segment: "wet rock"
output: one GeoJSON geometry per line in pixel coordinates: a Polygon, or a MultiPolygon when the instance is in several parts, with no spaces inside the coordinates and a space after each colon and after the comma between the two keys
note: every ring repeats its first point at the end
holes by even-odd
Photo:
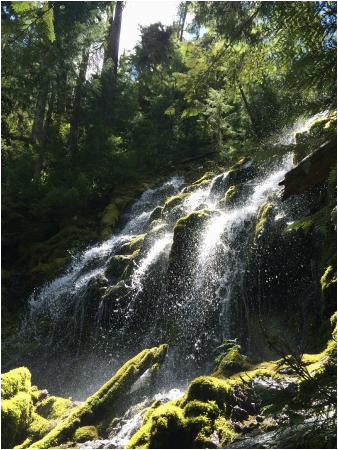
{"type": "Polygon", "coordinates": [[[232,186],[245,182],[254,177],[255,171],[252,165],[252,160],[249,158],[242,158],[239,162],[234,165],[229,171],[222,174],[214,178],[210,190],[211,195],[219,195],[223,194],[232,186]]]}
{"type": "Polygon", "coordinates": [[[242,424],[239,422],[232,422],[232,424],[233,428],[236,433],[241,433],[243,432],[243,428],[244,428],[242,424]]]}
{"type": "Polygon", "coordinates": [[[247,411],[240,407],[236,405],[232,410],[230,416],[231,420],[235,421],[243,421],[247,419],[248,419],[249,415],[247,411]]]}
{"type": "Polygon", "coordinates": [[[149,223],[150,223],[154,220],[160,219],[162,214],[163,208],[164,207],[159,206],[154,209],[149,218],[149,223]]]}
{"type": "Polygon", "coordinates": [[[41,401],[48,397],[49,394],[47,389],[42,389],[44,390],[39,391],[39,394],[37,400],[38,401],[40,402],[41,401]]]}
{"type": "Polygon", "coordinates": [[[290,367],[286,368],[282,368],[278,370],[279,375],[280,374],[289,375],[294,375],[296,373],[295,370],[290,367]]]}
{"type": "Polygon", "coordinates": [[[130,257],[133,255],[113,255],[109,262],[109,265],[105,273],[107,276],[116,278],[120,277],[125,269],[132,258],[130,257]]]}

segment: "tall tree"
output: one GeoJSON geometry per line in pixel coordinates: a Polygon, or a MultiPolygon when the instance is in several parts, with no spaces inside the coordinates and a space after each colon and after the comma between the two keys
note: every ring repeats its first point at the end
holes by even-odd
{"type": "Polygon", "coordinates": [[[104,62],[103,64],[104,68],[107,64],[111,64],[112,71],[115,78],[117,75],[118,66],[119,48],[120,38],[122,19],[122,15],[124,2],[118,0],[115,5],[111,7],[111,14],[109,20],[109,28],[106,47],[104,55],[104,62]]]}
{"type": "Polygon", "coordinates": [[[84,48],[82,52],[82,59],[80,64],[78,77],[74,94],[73,107],[70,123],[69,145],[70,155],[73,158],[78,146],[79,123],[81,114],[81,102],[83,97],[84,91],[84,87],[88,65],[89,59],[89,48],[84,48]]]}

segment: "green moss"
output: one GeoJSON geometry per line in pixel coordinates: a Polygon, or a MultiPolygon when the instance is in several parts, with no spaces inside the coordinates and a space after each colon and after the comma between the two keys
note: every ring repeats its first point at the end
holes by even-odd
{"type": "Polygon", "coordinates": [[[242,371],[250,369],[251,366],[248,361],[247,357],[240,353],[240,348],[238,345],[234,345],[225,355],[220,355],[217,360],[218,367],[215,375],[221,375],[226,377],[242,371]]]}
{"type": "Polygon", "coordinates": [[[119,209],[117,205],[119,202],[116,200],[114,200],[106,207],[103,213],[101,220],[101,228],[102,226],[101,234],[101,238],[104,239],[108,238],[112,232],[118,221],[120,212],[119,213],[119,209]]]}
{"type": "Polygon", "coordinates": [[[75,431],[74,436],[74,440],[79,443],[94,440],[99,438],[97,437],[99,437],[97,428],[94,426],[86,426],[79,428],[75,431]]]}
{"type": "Polygon", "coordinates": [[[229,444],[235,439],[237,435],[231,426],[230,421],[224,418],[224,417],[220,417],[216,419],[215,424],[215,429],[219,437],[221,448],[225,448],[225,446],[229,444]]]}
{"type": "Polygon", "coordinates": [[[19,367],[1,375],[1,399],[4,400],[9,399],[15,395],[20,391],[26,392],[30,392],[31,388],[31,375],[29,370],[24,367],[19,367]]]}
{"type": "Polygon", "coordinates": [[[215,401],[217,405],[220,409],[224,409],[224,405],[229,397],[231,393],[231,385],[226,381],[215,377],[209,376],[204,377],[198,377],[191,383],[187,392],[186,397],[182,404],[182,406],[188,403],[193,400],[198,400],[204,402],[215,401]]]}
{"type": "Polygon", "coordinates": [[[326,269],[320,280],[321,288],[323,294],[324,294],[330,289],[337,285],[337,276],[335,271],[333,267],[329,265],[326,269]]]}
{"type": "Polygon", "coordinates": [[[218,420],[221,416],[222,410],[219,405],[227,401],[230,393],[230,387],[225,381],[210,377],[200,377],[192,382],[186,395],[182,400],[172,401],[162,405],[153,405],[150,411],[146,415],[142,426],[138,432],[132,437],[126,448],[208,448],[213,447],[211,439],[215,426],[216,420],[218,429],[227,423],[227,430],[224,429],[224,440],[225,442],[226,430],[232,437],[230,425],[226,422],[222,422],[218,420]]]}
{"type": "Polygon", "coordinates": [[[138,255],[140,251],[139,249],[135,250],[132,254],[128,255],[114,255],[110,260],[108,269],[106,270],[106,274],[107,274],[114,277],[119,277],[122,275],[124,278],[124,273],[127,268],[129,263],[135,259],[138,255]]]}
{"type": "Polygon", "coordinates": [[[141,234],[136,236],[128,243],[128,247],[131,252],[133,252],[141,247],[144,241],[146,234],[141,234]]]}
{"type": "Polygon", "coordinates": [[[192,400],[185,405],[184,409],[184,413],[185,417],[194,417],[204,415],[213,419],[219,416],[221,412],[215,401],[204,402],[197,400],[192,400]]]}
{"type": "Polygon", "coordinates": [[[16,446],[15,448],[20,449],[24,449],[28,447],[33,442],[38,439],[40,439],[46,434],[54,427],[57,425],[57,422],[51,422],[33,411],[32,416],[32,421],[27,431],[28,437],[22,444],[16,446]]]}
{"type": "Polygon", "coordinates": [[[234,185],[229,187],[224,196],[219,202],[220,206],[224,207],[232,205],[236,200],[238,197],[239,192],[237,187],[234,185]]]}
{"type": "Polygon", "coordinates": [[[70,439],[77,428],[89,425],[99,425],[104,428],[106,423],[109,423],[114,415],[115,404],[121,396],[126,394],[132,385],[145,371],[156,363],[163,363],[167,350],[167,345],[161,346],[150,349],[146,349],[130,360],[123,366],[116,373],[111,379],[94,394],[88,398],[85,402],[73,410],[73,412],[54,429],[43,438],[33,444],[30,448],[48,448],[60,445],[70,439]]]}
{"type": "Polygon", "coordinates": [[[207,219],[211,217],[211,212],[207,209],[204,209],[200,210],[194,211],[187,215],[180,218],[176,223],[174,230],[174,232],[187,228],[191,229],[197,227],[207,219]]]}
{"type": "Polygon", "coordinates": [[[210,184],[211,181],[215,175],[215,174],[216,173],[208,171],[210,172],[207,172],[201,177],[191,184],[194,186],[199,187],[204,186],[208,184],[210,184]]]}
{"type": "Polygon", "coordinates": [[[2,448],[12,448],[14,445],[22,440],[27,432],[29,426],[31,422],[31,420],[33,405],[30,393],[20,391],[9,399],[5,399],[1,401],[1,431],[2,429],[1,438],[2,448]]]}
{"type": "Polygon", "coordinates": [[[268,219],[270,214],[273,209],[273,205],[269,203],[264,203],[261,207],[258,213],[256,226],[255,228],[254,241],[256,242],[263,233],[265,229],[268,219]]]}
{"type": "Polygon", "coordinates": [[[71,411],[73,404],[71,400],[65,398],[53,396],[49,396],[37,404],[36,408],[36,412],[41,416],[46,419],[51,420],[56,420],[61,418],[71,411]]]}
{"type": "Polygon", "coordinates": [[[296,134],[296,144],[294,150],[294,155],[293,160],[294,164],[297,164],[304,158],[318,147],[326,140],[336,133],[337,120],[336,115],[336,111],[325,117],[319,118],[312,123],[311,127],[308,132],[300,133],[296,134]]]}
{"type": "Polygon", "coordinates": [[[185,422],[182,410],[174,404],[176,402],[168,402],[167,404],[161,405],[153,410],[139,431],[132,437],[127,446],[127,448],[182,448],[181,445],[183,445],[185,440],[185,422]]]}
{"type": "Polygon", "coordinates": [[[190,193],[181,193],[176,195],[175,195],[168,198],[164,204],[163,213],[165,213],[167,212],[176,206],[182,203],[182,201],[186,198],[190,196],[190,193]]]}

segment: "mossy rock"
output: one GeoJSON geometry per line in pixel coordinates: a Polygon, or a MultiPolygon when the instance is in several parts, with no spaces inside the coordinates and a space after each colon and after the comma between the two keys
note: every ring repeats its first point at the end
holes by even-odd
{"type": "Polygon", "coordinates": [[[112,232],[118,221],[120,213],[116,200],[114,200],[106,207],[103,213],[101,220],[101,225],[102,229],[101,234],[101,238],[104,239],[108,238],[109,236],[112,232]]]}
{"type": "Polygon", "coordinates": [[[179,194],[169,197],[166,201],[163,208],[163,213],[164,215],[170,211],[170,210],[179,205],[183,202],[185,198],[189,197],[191,195],[188,193],[179,193],[179,194]]]}
{"type": "Polygon", "coordinates": [[[148,415],[143,425],[137,433],[132,437],[127,446],[127,448],[184,448],[185,438],[185,421],[182,410],[172,402],[170,402],[152,410],[150,415],[148,415]]]}
{"type": "Polygon", "coordinates": [[[238,345],[234,345],[225,355],[218,356],[218,366],[215,374],[218,376],[222,376],[227,377],[236,373],[244,371],[250,369],[251,365],[248,361],[248,358],[240,353],[240,348],[238,345]]]}
{"type": "Polygon", "coordinates": [[[131,261],[136,258],[140,250],[136,250],[135,252],[130,255],[116,255],[112,256],[109,262],[109,265],[105,272],[106,275],[115,278],[119,278],[123,273],[127,267],[130,262],[131,261]]]}
{"type": "Polygon", "coordinates": [[[221,410],[223,410],[224,406],[227,402],[230,396],[232,391],[231,386],[227,381],[219,379],[220,378],[209,376],[205,376],[196,378],[190,385],[187,392],[186,397],[182,404],[183,406],[193,400],[198,400],[202,402],[214,401],[221,410]]]}
{"type": "Polygon", "coordinates": [[[196,190],[203,188],[205,188],[210,185],[211,182],[215,175],[215,174],[216,173],[208,171],[210,172],[207,172],[201,177],[195,181],[190,185],[185,187],[183,190],[184,193],[190,193],[196,190]]]}
{"type": "Polygon", "coordinates": [[[1,431],[2,429],[1,438],[2,448],[11,448],[16,444],[24,439],[25,435],[32,420],[33,404],[31,393],[31,375],[28,369],[24,367],[19,367],[1,375],[1,431]]]}
{"type": "Polygon", "coordinates": [[[53,396],[48,396],[48,397],[39,402],[36,406],[36,411],[39,415],[48,420],[55,420],[59,419],[68,414],[73,407],[73,404],[71,400],[65,398],[53,396]]]}
{"type": "Polygon", "coordinates": [[[204,226],[214,213],[206,208],[202,210],[194,211],[186,216],[180,218],[176,223],[174,230],[173,242],[169,257],[169,271],[181,277],[184,275],[182,268],[187,267],[187,259],[190,259],[194,257],[199,243],[198,237],[204,226]]]}
{"type": "Polygon", "coordinates": [[[20,250],[23,253],[22,264],[27,265],[30,273],[34,276],[34,279],[38,278],[45,282],[59,274],[67,265],[71,259],[70,251],[76,251],[82,248],[86,244],[98,237],[96,231],[91,230],[92,223],[80,218],[74,219],[73,222],[62,227],[59,232],[54,235],[49,239],[41,243],[30,245],[20,250]]]}
{"type": "Polygon", "coordinates": [[[191,417],[204,416],[209,417],[212,419],[216,419],[221,413],[221,412],[215,401],[204,402],[197,400],[192,400],[186,404],[184,408],[184,413],[185,417],[191,417]]]}
{"type": "Polygon", "coordinates": [[[154,222],[152,221],[157,220],[160,219],[162,217],[163,207],[159,206],[157,206],[152,212],[149,218],[149,223],[154,222]]]}
{"type": "Polygon", "coordinates": [[[132,254],[135,251],[140,249],[143,245],[144,240],[146,236],[146,234],[139,234],[141,235],[136,235],[132,237],[132,239],[128,242],[123,244],[118,250],[119,254],[128,255],[132,254]]]}
{"type": "Polygon", "coordinates": [[[233,185],[229,187],[224,196],[219,202],[219,206],[222,207],[227,207],[231,206],[235,203],[239,196],[239,188],[234,185],[233,185]]]}
{"type": "Polygon", "coordinates": [[[337,274],[335,269],[330,264],[326,269],[320,280],[321,290],[323,302],[324,312],[326,316],[330,316],[336,309],[337,305],[336,306],[337,292],[337,274]]]}
{"type": "Polygon", "coordinates": [[[93,426],[85,426],[77,429],[74,434],[74,438],[75,442],[82,443],[87,441],[91,441],[99,438],[97,427],[93,426]]]}
{"type": "Polygon", "coordinates": [[[187,215],[180,218],[176,223],[174,230],[174,232],[180,232],[184,230],[188,231],[194,231],[206,222],[205,221],[211,217],[212,213],[209,209],[205,209],[194,211],[187,215]]]}
{"type": "Polygon", "coordinates": [[[155,364],[163,364],[167,350],[167,345],[162,346],[144,350],[133,358],[120,368],[112,378],[95,393],[91,396],[82,404],[74,409],[69,416],[65,419],[50,432],[40,440],[32,444],[29,448],[49,448],[58,446],[72,439],[76,429],[86,426],[97,426],[104,430],[108,425],[114,416],[114,411],[121,400],[121,396],[127,394],[134,383],[144,372],[155,364]]]}
{"type": "Polygon", "coordinates": [[[33,411],[32,416],[32,420],[28,429],[27,432],[28,437],[19,445],[14,448],[19,449],[24,449],[28,447],[33,442],[41,438],[49,432],[57,425],[57,421],[50,421],[41,416],[33,411]]]}
{"type": "Polygon", "coordinates": [[[9,371],[8,373],[1,374],[1,400],[10,399],[20,391],[30,393],[31,389],[31,374],[29,370],[25,367],[21,367],[9,371]]]}
{"type": "Polygon", "coordinates": [[[308,155],[318,147],[326,140],[336,134],[337,123],[337,119],[336,112],[332,112],[326,117],[319,118],[313,122],[308,132],[298,133],[295,135],[296,140],[296,144],[294,148],[293,155],[293,160],[294,164],[297,164],[308,155]]]}
{"type": "Polygon", "coordinates": [[[254,242],[257,242],[263,235],[266,229],[268,222],[269,219],[273,210],[273,205],[270,203],[264,203],[260,208],[258,213],[254,236],[254,242]]]}
{"type": "Polygon", "coordinates": [[[33,405],[30,393],[20,391],[11,398],[1,401],[1,430],[2,428],[1,438],[2,448],[12,448],[14,445],[22,440],[27,432],[28,428],[30,424],[33,410],[33,405]]]}
{"type": "Polygon", "coordinates": [[[183,399],[169,402],[163,405],[154,404],[150,409],[145,416],[142,427],[132,437],[126,448],[213,448],[212,435],[216,428],[220,431],[223,427],[223,440],[224,444],[229,442],[233,439],[235,435],[229,423],[222,414],[225,408],[220,408],[218,404],[225,402],[230,391],[230,387],[225,382],[209,377],[201,377],[192,382],[187,393],[183,399]],[[203,397],[203,399],[191,398],[192,393],[194,397],[203,397]],[[214,397],[213,401],[210,397],[214,397]],[[215,398],[217,396],[218,403],[215,398]]]}

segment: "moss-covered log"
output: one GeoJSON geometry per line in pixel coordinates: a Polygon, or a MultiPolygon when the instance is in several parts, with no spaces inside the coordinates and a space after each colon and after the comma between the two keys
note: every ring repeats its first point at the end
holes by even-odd
{"type": "Polygon", "coordinates": [[[66,442],[71,439],[78,428],[91,425],[96,425],[104,422],[108,422],[114,415],[114,404],[121,396],[126,394],[135,381],[148,369],[157,364],[162,364],[164,360],[167,350],[166,344],[159,347],[144,350],[125,364],[116,373],[111,379],[81,405],[72,412],[67,418],[48,434],[40,440],[32,444],[30,447],[35,449],[40,448],[44,449],[54,447],[66,442]]]}
{"type": "Polygon", "coordinates": [[[324,143],[316,150],[304,159],[293,169],[286,173],[284,180],[278,183],[284,187],[282,199],[285,200],[293,195],[302,193],[315,186],[322,184],[328,177],[330,170],[336,165],[337,157],[336,151],[337,147],[337,139],[335,138],[324,143]]]}

